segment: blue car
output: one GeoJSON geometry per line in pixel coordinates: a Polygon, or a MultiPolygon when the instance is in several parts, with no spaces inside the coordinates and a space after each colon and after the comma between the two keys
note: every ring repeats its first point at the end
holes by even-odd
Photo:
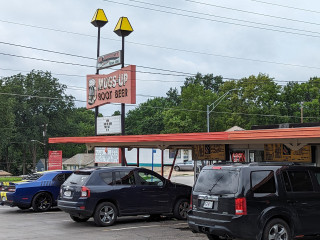
{"type": "Polygon", "coordinates": [[[53,206],[57,205],[57,199],[60,191],[60,187],[64,182],[72,173],[72,171],[58,170],[40,173],[32,174],[26,179],[20,182],[14,183],[2,183],[0,186],[0,205],[7,205],[12,207],[16,206],[21,209],[27,209],[32,207],[34,211],[39,212],[47,211],[53,206]]]}

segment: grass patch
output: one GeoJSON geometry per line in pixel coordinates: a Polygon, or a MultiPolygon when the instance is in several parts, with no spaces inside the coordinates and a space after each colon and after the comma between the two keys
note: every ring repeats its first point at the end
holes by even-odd
{"type": "Polygon", "coordinates": [[[0,182],[13,182],[20,181],[23,179],[20,177],[0,177],[0,182]]]}

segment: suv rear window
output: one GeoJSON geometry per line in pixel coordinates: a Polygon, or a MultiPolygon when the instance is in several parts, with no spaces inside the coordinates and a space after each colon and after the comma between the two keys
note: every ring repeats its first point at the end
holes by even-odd
{"type": "Polygon", "coordinates": [[[92,172],[77,172],[73,173],[66,181],[65,184],[73,184],[82,185],[86,182],[89,177],[91,173],[92,172]]]}
{"type": "Polygon", "coordinates": [[[199,192],[211,193],[216,194],[225,194],[236,193],[238,189],[239,179],[239,172],[240,171],[219,169],[220,170],[202,170],[197,180],[196,184],[194,188],[194,191],[199,192]]]}

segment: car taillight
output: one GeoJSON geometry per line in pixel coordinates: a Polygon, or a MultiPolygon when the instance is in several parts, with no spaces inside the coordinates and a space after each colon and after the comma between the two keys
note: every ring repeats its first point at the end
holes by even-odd
{"type": "Polygon", "coordinates": [[[85,186],[82,186],[81,189],[81,197],[90,197],[90,189],[85,186]]]}
{"type": "Polygon", "coordinates": [[[11,192],[15,192],[15,188],[8,188],[7,191],[11,192]]]}
{"type": "Polygon", "coordinates": [[[192,197],[193,199],[192,193],[190,197],[190,202],[189,209],[193,209],[192,202],[192,197]]]}
{"type": "Polygon", "coordinates": [[[247,215],[247,207],[246,198],[236,198],[235,201],[235,214],[238,215],[247,215]]]}

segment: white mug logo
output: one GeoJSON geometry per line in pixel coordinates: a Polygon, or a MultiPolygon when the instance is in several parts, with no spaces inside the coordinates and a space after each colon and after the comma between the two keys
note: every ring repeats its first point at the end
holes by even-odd
{"type": "Polygon", "coordinates": [[[97,92],[96,83],[95,79],[90,79],[89,82],[89,88],[88,99],[88,103],[89,105],[93,105],[95,103],[97,96],[97,92]]]}

